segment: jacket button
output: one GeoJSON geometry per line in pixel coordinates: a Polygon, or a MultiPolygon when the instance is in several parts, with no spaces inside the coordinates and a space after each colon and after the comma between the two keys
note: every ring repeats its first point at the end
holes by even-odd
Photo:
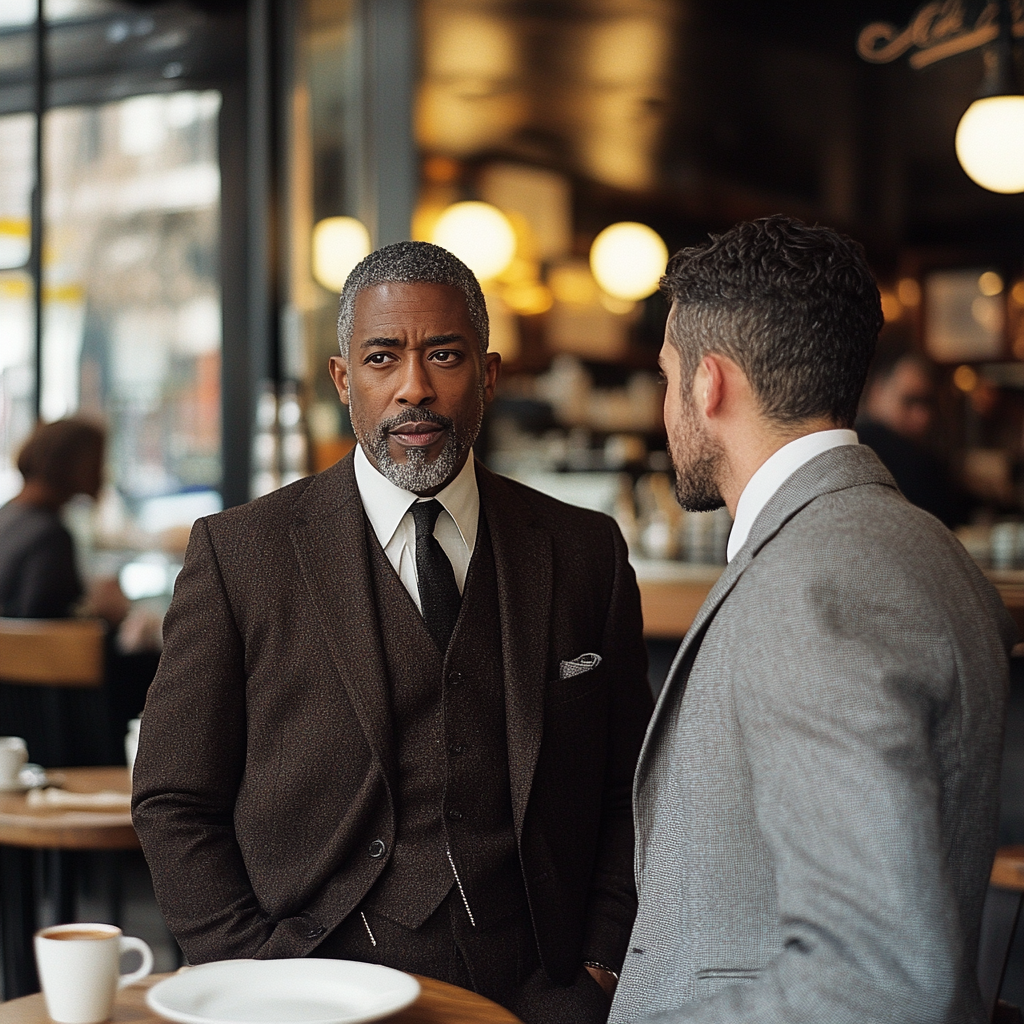
{"type": "Polygon", "coordinates": [[[461,811],[454,809],[450,809],[447,813],[449,819],[455,821],[461,820],[463,816],[461,811]]]}
{"type": "Polygon", "coordinates": [[[369,845],[368,852],[371,859],[380,859],[386,852],[386,846],[383,840],[379,839],[374,839],[369,845]]]}
{"type": "Polygon", "coordinates": [[[454,671],[448,674],[448,681],[451,686],[458,686],[462,684],[464,680],[462,672],[454,671]]]}
{"type": "Polygon", "coordinates": [[[317,925],[317,926],[310,928],[306,936],[311,939],[320,937],[325,931],[325,927],[321,925],[317,925]]]}
{"type": "Polygon", "coordinates": [[[453,755],[461,755],[464,751],[464,745],[460,743],[452,743],[449,748],[449,752],[453,755]]]}

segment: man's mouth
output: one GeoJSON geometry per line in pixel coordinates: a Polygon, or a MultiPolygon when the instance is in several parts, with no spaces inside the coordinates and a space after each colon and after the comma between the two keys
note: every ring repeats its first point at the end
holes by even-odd
{"type": "Polygon", "coordinates": [[[422,421],[402,424],[389,431],[389,435],[402,445],[408,447],[427,447],[436,441],[444,432],[444,427],[431,422],[422,421]]]}

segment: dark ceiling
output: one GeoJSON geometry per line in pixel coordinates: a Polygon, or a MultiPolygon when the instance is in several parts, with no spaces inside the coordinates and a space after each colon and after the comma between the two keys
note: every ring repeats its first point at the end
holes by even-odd
{"type": "MultiPolygon", "coordinates": [[[[882,20],[904,27],[920,5],[902,0],[838,0],[766,4],[740,0],[424,0],[424,90],[435,116],[420,133],[423,148],[474,160],[506,155],[560,167],[576,177],[582,227],[590,209],[598,219],[613,208],[618,214],[656,220],[672,245],[742,217],[781,211],[845,228],[866,242],[877,264],[894,266],[911,250],[979,250],[1002,262],[1017,263],[1024,255],[1024,197],[990,194],[970,181],[957,164],[953,141],[958,120],[977,92],[982,76],[982,52],[975,50],[913,71],[905,56],[890,64],[869,64],[856,55],[856,38],[866,23],[882,20]],[[486,58],[468,59],[460,40],[477,39],[486,58]],[[476,35],[448,28],[460,19],[477,25],[476,35]],[[462,113],[478,135],[452,131],[462,113]],[[606,134],[606,151],[596,152],[594,138],[606,134]]],[[[970,19],[982,5],[965,1],[962,5],[970,19]]]]}

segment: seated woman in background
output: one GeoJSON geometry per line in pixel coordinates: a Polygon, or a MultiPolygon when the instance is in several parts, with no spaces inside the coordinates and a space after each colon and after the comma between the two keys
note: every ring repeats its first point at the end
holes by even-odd
{"type": "MultiPolygon", "coordinates": [[[[85,594],[76,563],[73,538],[61,520],[60,511],[71,498],[81,493],[95,499],[101,487],[105,437],[101,427],[84,420],[69,419],[40,425],[21,449],[17,463],[25,483],[20,493],[0,509],[0,614],[7,617],[62,618],[70,616],[85,594]]],[[[91,592],[88,610],[117,626],[128,612],[128,603],[114,580],[103,580],[91,592]]]]}
{"type": "Polygon", "coordinates": [[[122,655],[111,639],[131,607],[114,578],[95,581],[86,594],[76,562],[74,540],[60,518],[61,509],[78,493],[96,498],[102,484],[105,438],[102,428],[86,420],[68,419],[38,426],[23,447],[16,462],[25,482],[20,493],[0,509],[0,616],[20,618],[66,618],[78,613],[104,618],[112,629],[106,649],[106,682],[102,691],[66,691],[34,686],[0,684],[0,733],[25,737],[31,758],[45,765],[114,763],[123,755],[122,739],[127,721],[140,711],[146,688],[155,671],[157,654],[122,655]]]}

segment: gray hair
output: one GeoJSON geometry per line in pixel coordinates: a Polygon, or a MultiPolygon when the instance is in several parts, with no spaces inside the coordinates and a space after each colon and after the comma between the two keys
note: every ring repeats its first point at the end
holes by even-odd
{"type": "Polygon", "coordinates": [[[373,252],[359,263],[348,276],[341,294],[338,321],[338,337],[341,356],[347,360],[354,327],[355,303],[357,295],[364,289],[387,283],[424,283],[450,286],[460,290],[465,296],[469,318],[478,336],[482,352],[486,353],[489,340],[489,321],[484,297],[479,283],[470,269],[452,253],[431,243],[415,241],[405,241],[385,246],[373,252]]]}

